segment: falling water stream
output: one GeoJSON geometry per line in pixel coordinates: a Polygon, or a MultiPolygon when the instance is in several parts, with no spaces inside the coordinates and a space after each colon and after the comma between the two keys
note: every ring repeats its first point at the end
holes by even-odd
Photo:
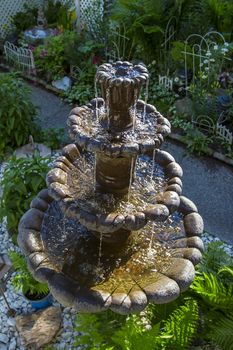
{"type": "Polygon", "coordinates": [[[93,173],[93,191],[95,194],[96,180],[96,156],[94,153],[94,158],[93,173]]]}
{"type": "Polygon", "coordinates": [[[137,158],[136,156],[136,160],[133,156],[131,160],[130,176],[129,182],[128,197],[128,203],[130,200],[131,190],[133,178],[134,178],[136,166],[137,158]],[[134,160],[135,162],[135,167],[134,164],[134,160]]]}
{"type": "Polygon", "coordinates": [[[155,161],[156,149],[153,150],[153,151],[152,166],[150,178],[152,181],[154,173],[155,161]]]}
{"type": "Polygon", "coordinates": [[[103,234],[101,231],[100,236],[99,244],[98,259],[98,267],[100,267],[101,262],[102,250],[102,246],[103,234]]]}
{"type": "Polygon", "coordinates": [[[145,101],[143,113],[143,123],[145,123],[146,113],[146,107],[148,99],[149,82],[149,77],[148,80],[146,82],[145,97],[145,101]]]}
{"type": "Polygon", "coordinates": [[[95,75],[94,85],[95,95],[96,102],[95,100],[96,104],[95,102],[95,114],[96,120],[98,123],[99,119],[99,115],[98,102],[98,94],[97,83],[97,79],[95,75]]]}
{"type": "Polygon", "coordinates": [[[152,225],[151,234],[149,243],[148,248],[148,256],[150,256],[152,251],[153,239],[155,228],[155,224],[153,221],[152,225]]]}
{"type": "Polygon", "coordinates": [[[137,91],[135,88],[134,95],[134,99],[133,114],[133,132],[135,132],[136,122],[137,108],[136,109],[137,101],[137,91]]]}
{"type": "Polygon", "coordinates": [[[105,100],[106,105],[106,109],[107,123],[107,130],[109,129],[110,123],[110,110],[109,106],[110,102],[110,90],[109,86],[106,90],[106,102],[105,100]]]}

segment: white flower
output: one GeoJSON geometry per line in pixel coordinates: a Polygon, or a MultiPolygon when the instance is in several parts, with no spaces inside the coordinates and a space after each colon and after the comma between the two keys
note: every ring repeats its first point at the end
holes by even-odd
{"type": "Polygon", "coordinates": [[[215,62],[215,60],[216,59],[212,58],[211,57],[210,62],[215,62]]]}
{"type": "Polygon", "coordinates": [[[228,49],[227,48],[223,48],[221,49],[222,53],[224,53],[228,52],[228,49]]]}
{"type": "Polygon", "coordinates": [[[208,57],[211,56],[211,52],[208,50],[206,53],[207,58],[208,57]]]}
{"type": "Polygon", "coordinates": [[[206,64],[210,61],[206,59],[205,59],[204,62],[204,64],[206,64]]]}
{"type": "Polygon", "coordinates": [[[213,49],[214,47],[214,50],[218,50],[218,45],[214,45],[213,49]]]}
{"type": "Polygon", "coordinates": [[[205,64],[202,63],[200,63],[200,67],[201,67],[205,64]]]}
{"type": "Polygon", "coordinates": [[[154,59],[152,62],[152,65],[155,65],[156,63],[156,61],[154,59]]]}
{"type": "Polygon", "coordinates": [[[229,43],[227,42],[224,43],[225,46],[229,46],[229,43]]]}
{"type": "Polygon", "coordinates": [[[209,71],[209,67],[205,67],[205,71],[209,71]]]}
{"type": "Polygon", "coordinates": [[[202,75],[202,79],[207,79],[207,76],[206,75],[202,75]]]}
{"type": "Polygon", "coordinates": [[[179,78],[177,77],[175,77],[174,80],[174,82],[179,82],[179,78]]]}

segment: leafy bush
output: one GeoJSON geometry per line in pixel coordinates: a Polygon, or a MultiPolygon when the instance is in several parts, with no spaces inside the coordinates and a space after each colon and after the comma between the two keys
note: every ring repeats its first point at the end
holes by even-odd
{"type": "Polygon", "coordinates": [[[164,29],[167,18],[165,11],[166,6],[165,2],[161,0],[157,1],[149,0],[137,1],[139,0],[130,1],[124,0],[120,0],[115,3],[115,6],[112,11],[112,19],[118,23],[122,28],[120,35],[124,34],[129,40],[127,44],[128,46],[127,50],[125,50],[127,57],[122,58],[132,59],[136,54],[138,58],[145,59],[148,63],[148,59],[153,59],[160,49],[164,34],[164,29]]]}
{"type": "Polygon", "coordinates": [[[24,295],[30,299],[30,297],[35,297],[39,298],[44,296],[44,295],[48,294],[49,290],[47,284],[36,281],[28,270],[26,260],[24,256],[19,253],[10,251],[12,252],[9,252],[9,256],[12,262],[13,266],[17,273],[16,274],[12,279],[11,282],[16,291],[21,291],[24,295]]]}
{"type": "Polygon", "coordinates": [[[49,129],[45,129],[41,130],[39,134],[37,134],[36,140],[39,140],[37,141],[42,142],[52,149],[55,150],[59,149],[63,147],[66,141],[65,129],[63,128],[47,128],[49,129]]]}
{"type": "Polygon", "coordinates": [[[59,79],[65,75],[69,72],[69,63],[66,59],[64,54],[65,46],[65,41],[68,36],[73,37],[73,41],[75,38],[74,33],[70,32],[64,32],[50,38],[46,40],[45,44],[38,46],[34,51],[35,62],[36,68],[42,76],[45,76],[48,81],[59,79]]]}
{"type": "Polygon", "coordinates": [[[18,12],[13,16],[12,21],[13,25],[17,32],[19,34],[27,29],[28,29],[36,25],[37,21],[37,17],[38,9],[35,7],[29,6],[28,4],[24,4],[23,10],[18,12]]]}
{"type": "Polygon", "coordinates": [[[35,65],[40,74],[46,77],[47,80],[53,80],[61,78],[66,74],[70,73],[70,66],[76,66],[81,71],[87,72],[93,64],[92,62],[95,57],[99,60],[102,53],[103,44],[94,41],[83,31],[78,34],[77,32],[65,30],[64,32],[60,32],[57,36],[52,37],[46,40],[44,44],[37,47],[34,52],[35,58],[35,65]]]}
{"type": "Polygon", "coordinates": [[[64,93],[64,96],[67,101],[68,102],[72,104],[77,104],[82,105],[86,103],[92,99],[95,93],[94,90],[94,82],[96,71],[96,66],[91,63],[86,66],[86,69],[82,70],[79,75],[78,80],[72,87],[71,89],[64,93]]]}
{"type": "Polygon", "coordinates": [[[197,129],[192,128],[194,129],[192,130],[188,130],[188,132],[183,138],[184,141],[187,142],[187,150],[191,153],[199,156],[204,155],[208,155],[212,154],[208,146],[212,144],[213,142],[213,138],[205,135],[197,129]]]}
{"type": "Polygon", "coordinates": [[[2,157],[5,151],[9,148],[13,148],[21,146],[27,142],[30,134],[34,134],[36,127],[34,123],[34,117],[36,113],[36,110],[33,104],[30,100],[29,94],[30,90],[15,74],[1,73],[0,76],[0,99],[1,103],[0,112],[0,133],[1,137],[0,142],[0,157],[2,157]]]}
{"type": "Polygon", "coordinates": [[[73,26],[73,22],[72,14],[69,10],[70,7],[68,3],[64,5],[61,1],[49,0],[47,3],[45,10],[45,17],[49,26],[54,28],[55,27],[61,27],[65,29],[71,30],[73,26]]]}
{"type": "Polygon", "coordinates": [[[17,159],[14,157],[11,158],[5,170],[0,184],[3,192],[0,201],[0,219],[7,218],[7,228],[12,233],[17,233],[18,224],[21,217],[29,208],[31,200],[35,197],[38,192],[46,186],[45,180],[45,176],[49,168],[48,167],[49,159],[35,155],[33,158],[23,158],[17,159]]]}

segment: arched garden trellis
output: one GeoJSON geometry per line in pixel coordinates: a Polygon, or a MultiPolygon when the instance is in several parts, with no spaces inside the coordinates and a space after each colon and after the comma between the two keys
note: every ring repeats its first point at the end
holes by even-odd
{"type": "Polygon", "coordinates": [[[164,59],[164,68],[165,74],[169,74],[168,70],[169,64],[170,58],[171,60],[171,42],[175,40],[176,31],[177,21],[176,17],[172,16],[167,23],[164,35],[164,40],[162,44],[161,45],[161,49],[163,49],[164,59]]]}
{"type": "MultiPolygon", "coordinates": [[[[226,43],[224,36],[220,33],[216,31],[211,31],[202,36],[199,34],[192,34],[187,37],[185,41],[185,46],[183,54],[184,54],[185,68],[185,81],[186,95],[188,88],[188,55],[192,61],[192,70],[193,82],[195,82],[196,78],[204,72],[207,77],[209,83],[209,78],[211,71],[211,67],[215,60],[211,58],[211,49],[218,47],[219,43],[224,46],[226,43]],[[191,52],[188,51],[188,45],[194,41],[194,43],[191,47],[191,52]]],[[[222,55],[222,60],[227,58],[222,55]]]]}

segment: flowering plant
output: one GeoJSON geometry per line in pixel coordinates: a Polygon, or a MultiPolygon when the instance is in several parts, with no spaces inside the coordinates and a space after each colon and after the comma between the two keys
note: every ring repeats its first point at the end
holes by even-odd
{"type": "Polygon", "coordinates": [[[41,45],[36,48],[34,52],[35,62],[37,69],[43,75],[47,75],[47,79],[52,80],[60,79],[69,72],[70,68],[70,59],[67,53],[68,48],[74,48],[77,42],[76,33],[71,31],[65,31],[63,32],[57,31],[56,35],[47,39],[45,44],[41,45]]]}

